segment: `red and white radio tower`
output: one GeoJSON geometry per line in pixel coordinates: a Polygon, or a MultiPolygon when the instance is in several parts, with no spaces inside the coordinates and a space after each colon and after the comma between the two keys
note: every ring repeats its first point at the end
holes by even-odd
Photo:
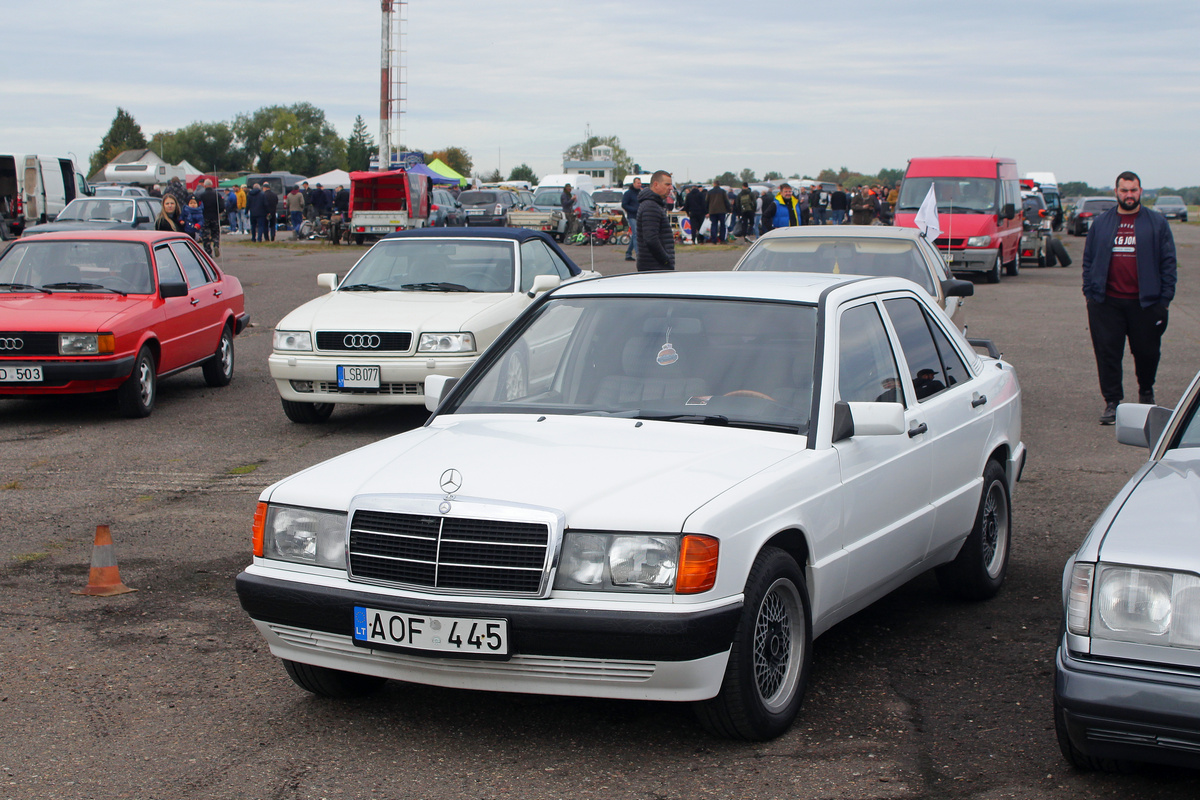
{"type": "Polygon", "coordinates": [[[407,0],[381,0],[382,22],[381,51],[381,88],[379,154],[379,169],[384,170],[390,169],[396,143],[403,143],[403,119],[407,88],[404,40],[407,17],[407,0]]]}

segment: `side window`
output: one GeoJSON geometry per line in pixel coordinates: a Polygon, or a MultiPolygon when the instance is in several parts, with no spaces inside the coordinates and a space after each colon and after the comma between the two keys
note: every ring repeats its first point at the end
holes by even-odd
{"type": "Polygon", "coordinates": [[[170,248],[177,258],[187,278],[187,282],[192,289],[208,283],[212,280],[199,259],[185,242],[176,241],[171,243],[170,248]]]}
{"type": "Polygon", "coordinates": [[[875,304],[869,303],[848,309],[841,315],[838,372],[838,391],[840,399],[849,402],[904,402],[899,388],[897,367],[882,320],[875,304]]]}
{"type": "Polygon", "coordinates": [[[564,264],[547,249],[543,242],[535,240],[525,241],[521,246],[521,259],[522,265],[521,274],[520,291],[527,292],[532,288],[534,278],[539,275],[556,275],[564,279],[569,276],[569,272],[564,264]]]}
{"type": "Polygon", "coordinates": [[[941,328],[936,325],[930,325],[945,371],[947,388],[960,383],[968,382],[971,378],[971,374],[957,351],[941,328]]]}
{"type": "Polygon", "coordinates": [[[164,245],[155,248],[154,253],[159,284],[172,282],[177,283],[185,283],[184,278],[178,262],[168,246],[164,245]]]}
{"type": "Polygon", "coordinates": [[[941,360],[925,315],[918,302],[911,298],[896,298],[884,301],[885,307],[897,332],[900,344],[910,371],[909,377],[915,390],[915,395],[919,401],[945,390],[948,384],[941,360]]]}
{"type": "Polygon", "coordinates": [[[153,221],[157,214],[152,205],[148,201],[138,200],[136,203],[138,216],[145,217],[152,221],[153,221]]]}

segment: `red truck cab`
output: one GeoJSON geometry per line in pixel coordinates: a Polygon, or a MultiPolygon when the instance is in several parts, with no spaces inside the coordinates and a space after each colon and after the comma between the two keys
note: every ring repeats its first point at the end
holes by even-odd
{"type": "Polygon", "coordinates": [[[956,156],[910,159],[897,204],[894,225],[916,228],[915,217],[932,184],[937,201],[940,236],[933,242],[942,253],[950,270],[956,273],[984,273],[989,283],[999,282],[1002,270],[1011,276],[1019,273],[1019,251],[1022,229],[1020,185],[1016,161],[1006,158],[956,156]]]}

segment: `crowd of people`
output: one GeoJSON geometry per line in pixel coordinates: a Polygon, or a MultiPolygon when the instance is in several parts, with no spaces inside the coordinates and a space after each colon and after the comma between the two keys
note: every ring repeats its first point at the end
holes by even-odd
{"type": "MultiPolygon", "coordinates": [[[[162,198],[162,208],[155,222],[155,230],[184,232],[200,242],[209,255],[219,258],[223,216],[230,234],[250,234],[252,242],[275,241],[281,200],[276,191],[266,182],[230,187],[226,190],[216,190],[212,179],[206,179],[191,193],[179,178],[172,178],[164,187],[156,183],[149,191],[149,195],[162,198]]],[[[332,220],[333,229],[339,234],[349,211],[349,190],[339,185],[327,190],[319,182],[312,188],[306,180],[300,186],[292,187],[283,198],[288,224],[295,238],[300,238],[301,226],[305,219],[315,223],[332,220]]],[[[336,243],[340,238],[330,237],[336,243]]]]}

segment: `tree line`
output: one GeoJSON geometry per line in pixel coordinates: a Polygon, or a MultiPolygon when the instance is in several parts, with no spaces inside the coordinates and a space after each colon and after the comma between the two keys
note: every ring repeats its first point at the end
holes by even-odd
{"type": "MultiPolygon", "coordinates": [[[[156,132],[148,140],[131,113],[119,106],[110,128],[90,158],[88,175],[94,175],[122,151],[150,148],[169,164],[187,161],[205,172],[221,173],[286,171],[302,175],[317,175],[334,169],[367,170],[377,147],[362,116],[357,116],[350,136],[343,140],[322,111],[306,101],[289,106],[273,105],[236,115],[231,122],[194,122],[177,130],[156,132]]],[[[461,174],[471,175],[472,159],[465,149],[451,146],[425,153],[427,163],[438,157],[461,174]]]]}

